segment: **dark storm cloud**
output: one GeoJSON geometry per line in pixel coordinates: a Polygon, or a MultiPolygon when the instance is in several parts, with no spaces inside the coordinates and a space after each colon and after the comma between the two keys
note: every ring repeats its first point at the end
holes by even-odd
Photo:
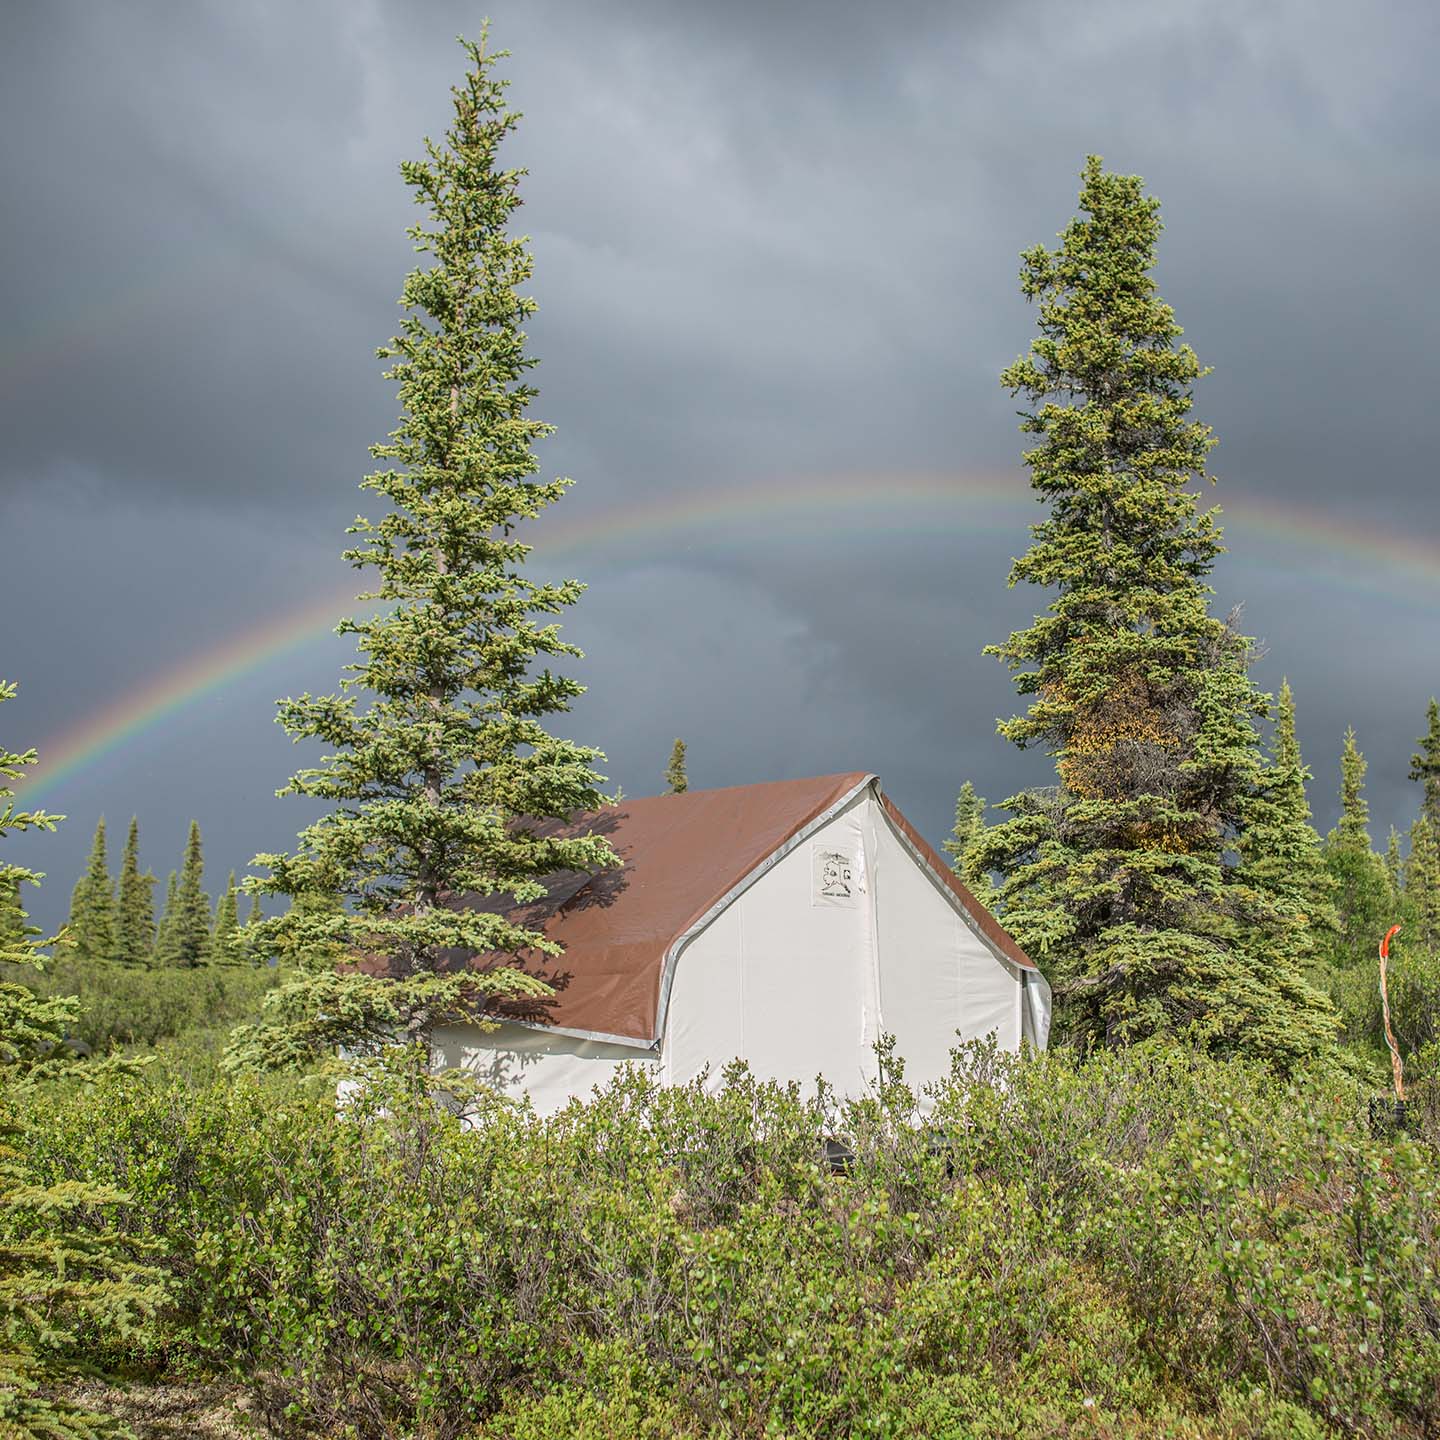
{"type": "MultiPolygon", "coordinates": [[[[525,118],[510,158],[530,167],[521,222],[534,239],[539,415],[559,426],[540,463],[578,479],[573,512],[598,515],[809,475],[1016,472],[1021,440],[997,371],[1027,345],[1034,321],[1016,288],[1017,252],[1064,225],[1087,150],[1145,178],[1166,207],[1160,285],[1212,375],[1199,387],[1198,410],[1222,439],[1214,461],[1236,558],[1217,573],[1221,605],[1247,599],[1246,625],[1268,640],[1263,682],[1290,674],[1326,823],[1341,730],[1353,719],[1369,756],[1377,829],[1410,816],[1405,760],[1440,677],[1440,647],[1425,598],[1355,598],[1277,556],[1243,521],[1247,496],[1423,538],[1440,528],[1426,418],[1440,301],[1426,277],[1440,208],[1435,166],[1437,17],[1433,6],[1091,4],[497,3],[492,28],[525,118]]],[[[3,717],[7,733],[42,742],[154,675],[346,580],[336,555],[371,444],[393,425],[395,404],[372,351],[392,330],[413,211],[395,168],[443,125],[461,57],[451,37],[478,29],[479,10],[452,4],[51,4],[7,10],[0,146],[6,213],[0,281],[0,509],[6,610],[29,620],[0,661],[26,688],[3,717]]],[[[985,530],[858,541],[818,520],[809,541],[726,550],[667,536],[649,564],[581,556],[591,589],[573,622],[592,689],[572,719],[575,733],[609,750],[611,778],[635,793],[654,787],[675,733],[688,739],[697,784],[873,767],[934,839],[966,774],[992,799],[1046,778],[1044,758],[1017,755],[992,733],[1015,699],[1004,670],[978,650],[1029,618],[1041,599],[1003,588],[1008,559],[1026,543],[1019,507],[1011,539],[985,530]]],[[[210,704],[174,718],[161,754],[138,743],[58,795],[77,820],[48,845],[58,908],[96,812],[155,814],[158,832],[199,814],[221,868],[285,842],[300,819],[268,798],[295,757],[268,721],[273,693],[332,687],[339,651],[319,641],[210,704]]]]}
{"type": "MultiPolygon", "coordinates": [[[[1303,45],[1282,10],[1218,6],[1193,15],[1142,6],[715,7],[655,5],[593,7],[525,5],[496,14],[496,39],[513,47],[514,96],[528,114],[515,150],[533,169],[524,220],[535,236],[546,405],[576,453],[637,483],[673,485],[675,472],[752,470],[788,436],[782,463],[830,467],[842,454],[894,465],[1014,458],[994,369],[1022,346],[1028,322],[1014,289],[1015,251],[1059,228],[1086,148],[1145,173],[1168,204],[1167,289],[1230,385],[1247,384],[1240,431],[1265,400],[1321,399],[1306,430],[1338,489],[1353,411],[1378,403],[1387,417],[1412,404],[1427,337],[1408,285],[1437,217],[1421,138],[1438,127],[1423,61],[1436,24],[1420,6],[1387,27],[1307,6],[1303,45]],[[1257,394],[1253,371],[1279,338],[1312,357],[1257,394]]],[[[6,105],[13,118],[6,302],[15,337],[7,364],[7,484],[21,484],[58,454],[139,485],[235,500],[328,493],[391,419],[370,351],[390,330],[409,209],[394,166],[445,121],[445,89],[458,69],[449,30],[475,27],[468,7],[365,7],[57,6],[24,11],[6,105]]],[[[1385,442],[1402,487],[1405,437],[1386,427],[1385,442]]]]}

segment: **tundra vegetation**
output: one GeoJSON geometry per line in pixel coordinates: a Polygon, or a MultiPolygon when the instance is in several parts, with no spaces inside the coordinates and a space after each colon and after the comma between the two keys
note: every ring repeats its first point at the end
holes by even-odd
{"type": "MultiPolygon", "coordinates": [[[[555,841],[535,822],[595,805],[600,754],[543,728],[580,690],[548,667],[574,654],[554,622],[582,587],[526,579],[524,528],[568,483],[538,481],[524,336],[530,256],[510,231],[522,174],[497,158],[516,121],[482,42],[456,92],[452,129],[403,172],[426,216],[411,234],[430,263],[405,279],[402,333],[387,346],[403,415],[365,487],[389,508],[356,524],[352,562],[376,576],[342,694],[282,701],[284,726],[333,752],[290,786],[330,805],[290,854],[258,857],[263,875],[208,896],[197,824],[157,914],[134,820],[114,878],[102,820],[63,934],[44,941],[24,914],[33,871],[0,864],[0,1436],[239,1433],[217,1411],[162,1425],[137,1395],[238,1396],[271,1435],[400,1440],[1090,1436],[1252,1440],[1440,1433],[1440,706],[1410,760],[1418,818],[1376,853],[1356,735],[1342,744],[1339,824],[1323,841],[1314,830],[1291,690],[1261,694],[1238,622],[1209,614],[1219,515],[1195,501],[1213,437],[1189,415],[1200,366],[1151,281],[1160,215],[1139,181],[1086,161],[1078,213],[1055,249],[1025,253],[1021,286],[1039,308],[1039,337],[1003,376],[1036,443],[1025,458],[1045,513],[1011,578],[1045,590],[1047,610],[992,651],[1013,668],[1029,708],[1001,731],[1054,757],[1053,783],[1007,798],[995,822],[971,783],[960,788],[949,854],[1056,983],[1056,1043],[1045,1055],[957,1045],[948,1078],[918,1095],[886,1042],[874,1091],[859,1098],[762,1082],[736,1062],[704,1083],[666,1090],[636,1072],[550,1118],[427,1067],[429,1028],[539,989],[517,965],[457,976],[442,961],[452,947],[515,955],[536,939],[497,916],[451,906],[465,890],[531,896],[547,872],[614,863],[600,837],[555,841]],[[1399,921],[1389,1005],[1411,1092],[1404,1113],[1384,1099],[1389,1067],[1373,957],[1380,933],[1399,921]]],[[[0,837],[55,823],[12,796],[34,752],[0,750],[0,837]]],[[[684,745],[677,740],[665,782],[686,788],[684,745]]]]}

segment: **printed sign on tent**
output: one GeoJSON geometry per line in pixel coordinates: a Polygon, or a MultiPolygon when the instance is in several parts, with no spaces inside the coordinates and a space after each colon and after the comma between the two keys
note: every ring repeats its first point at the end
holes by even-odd
{"type": "Polygon", "coordinates": [[[850,854],[820,845],[812,846],[812,906],[855,907],[864,891],[863,863],[850,854]]]}

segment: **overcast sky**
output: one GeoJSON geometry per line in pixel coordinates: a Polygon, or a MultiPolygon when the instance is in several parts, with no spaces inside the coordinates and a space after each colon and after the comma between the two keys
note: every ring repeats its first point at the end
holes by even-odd
{"type": "MultiPolygon", "coordinates": [[[[1085,153],[1143,177],[1164,205],[1159,284],[1211,375],[1198,385],[1196,412],[1220,437],[1213,464],[1231,552],[1216,571],[1217,609],[1243,602],[1246,628],[1266,643],[1260,683],[1292,679],[1319,824],[1333,823],[1339,740],[1352,722],[1368,755],[1375,838],[1415,813],[1407,761],[1440,678],[1440,508],[1432,434],[1440,294],[1432,280],[1440,202],[1437,7],[1430,3],[904,3],[491,0],[492,42],[510,49],[511,100],[526,113],[509,158],[530,168],[521,218],[535,254],[537,416],[557,425],[540,463],[577,481],[555,522],[568,547],[544,561],[590,582],[566,629],[588,652],[571,732],[607,751],[609,781],[634,795],[658,790],[672,737],[685,737],[697,787],[870,769],[937,843],[965,777],[993,800],[1053,776],[1043,756],[1014,752],[994,732],[1016,701],[1005,669],[979,652],[1043,608],[1044,596],[1004,584],[1032,518],[1013,403],[996,378],[1034,332],[1016,281],[1020,249],[1052,238],[1072,214],[1085,153]]],[[[6,743],[40,748],[324,601],[350,583],[338,557],[373,443],[394,425],[395,395],[372,351],[393,332],[412,209],[396,167],[444,129],[463,60],[454,35],[477,33],[483,9],[445,3],[11,0],[0,13],[0,178],[6,199],[0,239],[0,674],[23,688],[0,713],[6,743]]],[[[6,855],[50,872],[38,918],[60,920],[98,813],[116,830],[139,814],[146,861],[162,876],[177,860],[189,816],[202,822],[212,882],[262,849],[286,848],[308,815],[300,801],[273,798],[298,756],[271,720],[278,695],[333,689],[347,647],[313,636],[161,716],[44,791],[43,803],[72,817],[56,837],[10,842],[6,855]]]]}

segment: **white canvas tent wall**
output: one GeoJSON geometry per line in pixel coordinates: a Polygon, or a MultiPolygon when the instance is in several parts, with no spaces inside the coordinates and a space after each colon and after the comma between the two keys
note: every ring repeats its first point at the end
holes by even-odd
{"type": "Polygon", "coordinates": [[[755,786],[626,802],[614,812],[612,842],[626,863],[621,880],[628,903],[601,903],[564,929],[583,885],[558,885],[548,929],[567,943],[566,970],[583,978],[590,952],[609,974],[598,990],[613,995],[634,955],[637,917],[657,907],[676,915],[693,898],[694,920],[654,939],[653,1010],[610,1022],[594,1018],[621,1011],[591,1002],[559,1003],[547,1021],[504,1021],[494,1033],[456,1026],[436,1033],[437,1063],[469,1069],[547,1113],[607,1082],[623,1063],[642,1063],[667,1083],[686,1083],[709,1067],[712,1086],[726,1061],[740,1056],[759,1077],[810,1084],[821,1074],[842,1093],[858,1094],[876,1079],[875,1041],[893,1033],[911,1082],[919,1086],[946,1073],[956,1040],[993,1035],[1004,1049],[1047,1043],[1050,1003],[1045,979],[882,794],[876,776],[853,775],[792,783],[794,818],[779,843],[756,850],[744,816],[764,813],[771,828],[790,802],[783,786],[755,786]],[[693,815],[714,847],[729,847],[746,862],[725,886],[722,867],[687,866],[674,854],[693,815]],[[699,871],[696,896],[675,895],[699,871]]]}

